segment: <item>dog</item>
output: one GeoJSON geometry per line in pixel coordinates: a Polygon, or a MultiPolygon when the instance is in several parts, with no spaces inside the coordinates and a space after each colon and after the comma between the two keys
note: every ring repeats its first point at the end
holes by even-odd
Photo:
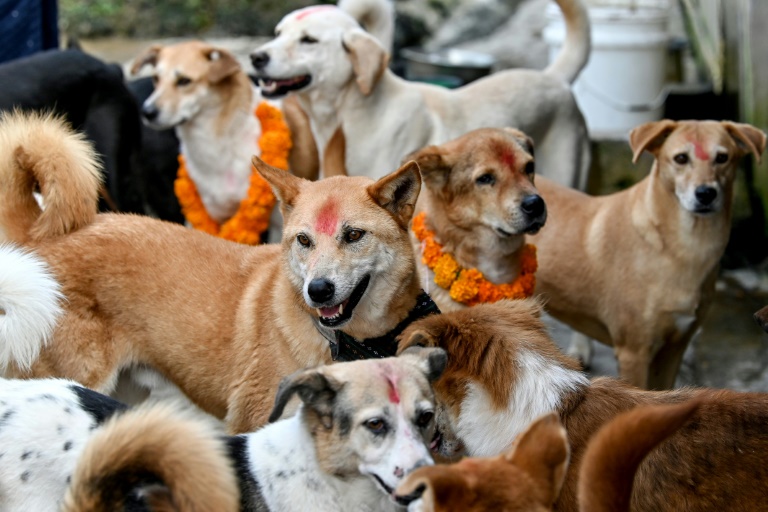
{"type": "Polygon", "coordinates": [[[381,176],[406,155],[426,145],[443,143],[475,128],[513,126],[532,136],[539,150],[539,166],[543,173],[566,185],[584,188],[590,156],[587,129],[569,86],[587,62],[590,48],[589,23],[585,8],[579,0],[558,0],[565,15],[568,34],[564,52],[545,70],[506,70],[453,91],[431,85],[404,81],[387,69],[388,53],[376,38],[365,32],[351,16],[336,7],[321,5],[297,10],[284,17],[276,28],[276,38],[252,52],[251,60],[265,97],[272,98],[294,93],[311,121],[311,128],[318,147],[322,175],[328,172],[325,153],[332,147],[338,147],[338,137],[345,139],[344,166],[349,175],[381,176]],[[369,127],[373,119],[377,125],[374,131],[369,127]]]}
{"type": "Polygon", "coordinates": [[[605,377],[588,380],[573,359],[561,353],[548,335],[540,316],[542,306],[535,298],[486,304],[425,318],[411,324],[400,338],[400,351],[414,345],[446,349],[448,362],[443,375],[433,384],[438,404],[436,416],[439,435],[434,448],[447,456],[442,439],[456,438],[469,456],[492,456],[506,452],[531,421],[548,412],[557,413],[568,434],[571,456],[563,488],[553,509],[560,511],[578,511],[579,474],[587,444],[601,427],[619,414],[637,406],[676,404],[696,398],[703,401],[689,422],[648,455],[638,468],[632,495],[632,511],[670,510],[683,511],[720,510],[748,510],[760,508],[768,488],[768,473],[764,461],[768,448],[768,433],[764,427],[768,418],[768,394],[689,388],[670,391],[649,391],[636,388],[619,380],[605,377]]]}
{"type": "Polygon", "coordinates": [[[394,355],[394,338],[408,322],[436,310],[420,288],[407,230],[421,184],[416,163],[409,163],[381,181],[344,176],[312,183],[254,159],[254,165],[275,190],[285,221],[282,244],[253,247],[229,242],[180,226],[145,217],[95,213],[99,171],[90,146],[56,119],[38,116],[11,115],[0,118],[0,224],[7,238],[46,261],[66,300],[49,343],[26,343],[27,337],[10,340],[17,345],[5,351],[6,376],[15,378],[54,377],[70,378],[100,392],[111,392],[121,368],[151,367],[181,389],[197,406],[225,422],[232,433],[251,431],[266,422],[279,379],[301,368],[343,359],[394,355]],[[47,207],[42,212],[32,197],[32,188],[38,183],[47,207]]]}
{"type": "MultiPolygon", "coordinates": [[[[681,122],[662,120],[641,125],[630,133],[630,144],[636,161],[645,150],[656,158],[648,177],[629,189],[604,197],[591,197],[563,187],[544,178],[537,180],[537,186],[549,209],[548,227],[532,239],[537,248],[539,266],[536,291],[546,299],[548,312],[582,333],[614,347],[621,377],[639,387],[657,389],[672,388],[685,348],[700,326],[711,300],[719,262],[729,237],[734,181],[740,158],[750,152],[758,159],[766,146],[765,134],[752,126],[729,122],[681,122]]],[[[577,348],[571,352],[588,364],[590,357],[589,350],[577,348]]]]}
{"type": "MultiPolygon", "coordinates": [[[[398,486],[397,493],[402,502],[410,500],[408,512],[467,512],[493,510],[512,512],[528,512],[552,510],[565,478],[569,460],[569,448],[566,432],[555,413],[550,413],[535,421],[517,438],[508,453],[492,458],[467,458],[455,464],[422,467],[413,472],[398,486]]],[[[628,512],[636,468],[650,451],[686,423],[699,407],[700,401],[694,400],[673,405],[637,407],[619,415],[600,429],[587,446],[579,477],[579,509],[584,512],[628,512]]]]}
{"type": "MultiPolygon", "coordinates": [[[[4,491],[0,501],[4,510],[54,510],[68,487],[68,475],[75,473],[65,501],[67,511],[112,510],[134,486],[155,485],[155,478],[168,485],[173,501],[182,511],[256,510],[377,511],[400,509],[392,493],[407,472],[432,462],[427,445],[434,434],[434,398],[430,385],[445,366],[445,353],[439,349],[422,349],[393,358],[349,362],[300,371],[282,380],[271,416],[272,424],[252,433],[220,439],[196,423],[187,428],[162,408],[124,412],[125,405],[74,383],[59,379],[0,381],[3,427],[0,437],[8,448],[0,460],[0,478],[4,491]],[[303,404],[296,415],[276,422],[293,395],[299,396],[303,404]],[[113,508],[94,506],[112,501],[113,508]],[[30,484],[42,492],[29,493],[30,484]]],[[[134,498],[152,503],[165,496],[152,486],[134,498]]]]}
{"type": "Polygon", "coordinates": [[[0,434],[3,456],[0,460],[0,507],[5,511],[59,511],[72,512],[116,510],[235,511],[239,509],[239,490],[226,443],[201,424],[191,421],[167,405],[126,411],[123,405],[70,381],[61,379],[27,380],[1,380],[0,384],[0,416],[3,428],[0,434]]]}
{"type": "MultiPolygon", "coordinates": [[[[510,128],[485,128],[472,131],[454,140],[438,146],[428,146],[406,157],[418,163],[424,184],[417,206],[417,211],[423,212],[425,225],[434,233],[434,237],[462,268],[479,270],[486,279],[497,284],[514,282],[521,274],[526,235],[538,232],[545,224],[547,215],[546,205],[534,186],[535,165],[532,140],[521,132],[510,128]]],[[[430,294],[443,312],[463,307],[465,303],[455,301],[444,284],[429,289],[430,294]]],[[[422,260],[428,247],[417,235],[412,237],[417,258],[422,260]]],[[[427,282],[435,282],[435,275],[427,264],[423,268],[427,282]]],[[[532,294],[534,281],[529,289],[532,294]]]]}
{"type": "Polygon", "coordinates": [[[761,328],[768,333],[768,306],[761,309],[755,313],[754,317],[756,321],[761,328]]]}

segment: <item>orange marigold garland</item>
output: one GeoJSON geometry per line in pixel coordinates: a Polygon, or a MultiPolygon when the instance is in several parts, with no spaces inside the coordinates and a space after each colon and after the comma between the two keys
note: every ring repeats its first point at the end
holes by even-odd
{"type": "MultiPolygon", "coordinates": [[[[194,228],[222,238],[245,244],[254,245],[260,242],[262,233],[268,229],[271,213],[276,203],[276,199],[269,184],[252,168],[248,195],[241,202],[235,215],[220,225],[208,214],[195,185],[188,174],[183,155],[178,155],[179,169],[174,185],[174,190],[186,219],[194,228]]],[[[289,129],[279,109],[261,101],[254,112],[261,124],[262,134],[258,141],[261,152],[260,158],[269,165],[288,170],[288,155],[292,145],[289,129]]]]}
{"type": "Polygon", "coordinates": [[[448,290],[452,299],[456,301],[470,306],[482,303],[491,303],[505,298],[514,299],[520,299],[532,296],[535,288],[535,274],[537,267],[536,246],[527,243],[522,249],[520,275],[512,282],[498,285],[486,279],[481,272],[476,269],[465,269],[458,264],[451,254],[443,252],[442,246],[435,240],[435,233],[426,227],[426,213],[422,212],[413,218],[412,229],[418,240],[422,242],[422,261],[434,272],[434,280],[437,285],[448,290]]]}

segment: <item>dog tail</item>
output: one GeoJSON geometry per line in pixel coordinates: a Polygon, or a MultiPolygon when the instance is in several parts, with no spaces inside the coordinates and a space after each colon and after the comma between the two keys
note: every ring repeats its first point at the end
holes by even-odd
{"type": "Polygon", "coordinates": [[[0,244],[0,373],[4,373],[10,364],[14,364],[23,370],[27,370],[37,358],[41,349],[49,340],[62,310],[60,303],[63,297],[58,283],[50,272],[46,263],[36,255],[10,244],[0,244]]]}
{"type": "Polygon", "coordinates": [[[620,512],[629,511],[633,484],[636,471],[643,460],[654,447],[673,434],[686,423],[701,405],[702,400],[694,399],[679,404],[638,407],[620,415],[602,427],[588,444],[579,472],[579,504],[581,512],[620,512]]]}
{"type": "Polygon", "coordinates": [[[112,418],[90,438],[80,458],[64,500],[62,512],[106,512],[123,508],[130,499],[142,498],[152,511],[205,512],[234,512],[239,510],[239,487],[223,439],[204,423],[193,420],[172,407],[162,404],[127,411],[112,418]]]}
{"type": "Polygon", "coordinates": [[[555,0],[561,10],[565,22],[566,32],[565,39],[557,58],[545,69],[545,73],[557,76],[571,84],[575,81],[581,71],[587,64],[591,49],[591,39],[590,24],[587,12],[582,0],[555,0]]]}
{"type": "Polygon", "coordinates": [[[22,244],[68,233],[90,223],[97,212],[98,194],[101,178],[100,168],[95,151],[82,135],[75,132],[62,119],[49,114],[15,112],[0,115],[0,233],[12,241],[22,244]],[[42,201],[42,208],[33,195],[38,186],[42,201]]]}

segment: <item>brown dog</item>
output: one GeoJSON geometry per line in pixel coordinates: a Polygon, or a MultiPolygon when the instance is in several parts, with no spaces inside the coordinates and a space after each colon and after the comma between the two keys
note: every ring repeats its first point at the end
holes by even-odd
{"type": "Polygon", "coordinates": [[[574,511],[578,509],[577,493],[580,469],[587,444],[602,426],[620,413],[641,405],[676,404],[696,397],[704,400],[690,422],[672,435],[639,465],[632,499],[632,511],[654,511],[753,510],[761,507],[768,492],[768,469],[764,462],[768,452],[768,395],[704,389],[684,389],[672,391],[644,391],[610,378],[587,379],[572,359],[560,353],[539,317],[541,306],[534,300],[498,302],[425,318],[411,325],[401,336],[400,351],[414,345],[442,347],[448,352],[448,364],[443,375],[434,385],[437,401],[443,404],[444,413],[436,416],[443,439],[457,436],[470,456],[489,456],[504,453],[532,420],[548,412],[557,412],[567,432],[571,450],[571,463],[555,510],[574,511]]]}
{"type": "MultiPolygon", "coordinates": [[[[462,268],[479,270],[487,280],[500,285],[513,282],[521,275],[521,260],[525,251],[526,234],[534,234],[545,224],[547,216],[546,207],[534,184],[535,171],[532,140],[520,131],[509,128],[502,129],[486,128],[472,131],[454,140],[438,146],[428,146],[407,157],[419,163],[424,186],[416,208],[425,214],[424,224],[434,235],[435,240],[442,245],[444,253],[450,254],[462,268]]],[[[460,308],[467,304],[452,300],[449,290],[434,284],[435,272],[424,266],[430,294],[443,311],[460,308]]],[[[421,259],[426,245],[415,236],[413,240],[417,258],[421,259]]]]}
{"type": "MultiPolygon", "coordinates": [[[[602,197],[591,197],[541,178],[536,183],[549,209],[548,228],[532,239],[538,250],[537,292],[543,296],[552,315],[584,334],[614,347],[622,377],[638,387],[661,389],[673,387],[685,347],[699,328],[713,293],[718,263],[727,243],[730,229],[734,178],[740,158],[748,152],[759,158],[766,145],[765,134],[752,126],[728,122],[678,122],[666,120],[638,126],[629,136],[635,160],[646,150],[657,158],[649,176],[628,190],[602,197]]],[[[590,353],[582,348],[573,353],[588,363],[590,353]]]]}
{"type": "Polygon", "coordinates": [[[767,332],[768,332],[768,306],[761,308],[758,312],[756,312],[754,316],[756,321],[761,328],[767,332]]]}
{"type": "Polygon", "coordinates": [[[283,245],[248,247],[146,217],[122,215],[96,215],[98,172],[90,147],[59,121],[48,118],[13,115],[0,118],[0,224],[9,238],[43,258],[61,285],[64,311],[49,342],[3,352],[10,377],[68,377],[102,393],[111,391],[121,369],[143,364],[160,372],[204,410],[226,421],[231,432],[249,432],[266,422],[280,378],[299,369],[332,361],[332,350],[344,357],[343,347],[361,348],[354,341],[375,338],[370,347],[384,356],[388,337],[419,303],[420,289],[407,229],[421,185],[417,166],[412,163],[376,183],[366,178],[339,177],[312,183],[254,160],[254,164],[277,193],[285,220],[283,245]],[[47,207],[42,212],[31,195],[38,182],[47,207]]]}

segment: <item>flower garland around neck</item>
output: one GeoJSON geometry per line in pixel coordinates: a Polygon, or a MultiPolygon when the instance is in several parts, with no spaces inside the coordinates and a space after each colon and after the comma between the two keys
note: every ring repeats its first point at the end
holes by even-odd
{"type": "MultiPolygon", "coordinates": [[[[270,186],[253,167],[247,196],[241,201],[236,213],[221,225],[209,215],[202,201],[195,184],[189,176],[183,155],[179,154],[178,158],[179,166],[177,177],[174,183],[174,190],[186,219],[192,227],[213,235],[240,243],[254,245],[260,243],[262,234],[268,229],[271,213],[276,203],[276,199],[270,186]]],[[[261,152],[260,158],[270,166],[288,170],[288,155],[292,145],[290,130],[283,118],[281,111],[265,102],[261,102],[254,111],[261,125],[261,135],[258,141],[261,152]]]]}
{"type": "Polygon", "coordinates": [[[473,268],[467,269],[458,264],[452,255],[444,251],[440,243],[435,240],[435,233],[426,226],[426,213],[422,212],[413,218],[412,229],[417,238],[422,244],[422,261],[434,274],[434,282],[439,286],[448,290],[453,300],[470,306],[482,303],[490,303],[505,299],[520,299],[532,297],[535,286],[535,274],[537,267],[536,246],[527,243],[522,249],[520,274],[512,283],[496,284],[486,279],[480,271],[473,268]]]}

